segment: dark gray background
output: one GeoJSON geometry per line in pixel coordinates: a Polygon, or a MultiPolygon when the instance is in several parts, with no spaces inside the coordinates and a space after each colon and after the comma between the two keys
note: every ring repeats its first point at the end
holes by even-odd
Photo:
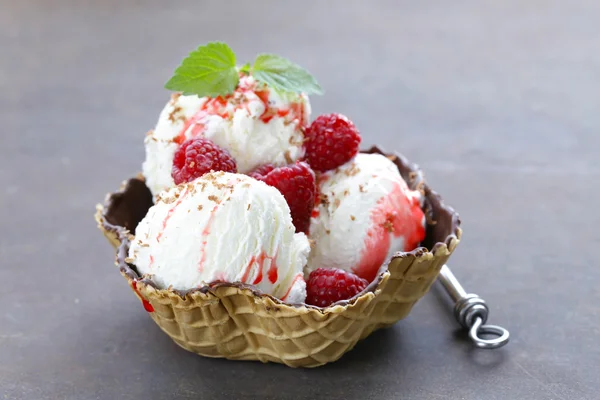
{"type": "Polygon", "coordinates": [[[596,1],[515,0],[493,1],[251,1],[0,0],[0,343],[0,399],[262,398],[333,399],[598,399],[600,357],[599,227],[600,63],[600,4],[596,1]],[[374,334],[337,363],[314,370],[295,370],[279,365],[207,359],[180,350],[154,325],[113,265],[113,252],[97,230],[92,217],[96,202],[141,168],[144,133],[153,126],[169,94],[161,87],[184,55],[199,44],[216,39],[227,41],[243,60],[268,50],[291,58],[315,73],[327,94],[313,99],[314,114],[336,111],[349,115],[362,131],[365,144],[377,143],[404,153],[424,168],[428,180],[463,216],[464,238],[450,264],[467,289],[483,296],[491,305],[491,321],[510,328],[513,338],[508,347],[492,352],[474,350],[459,331],[437,286],[394,328],[374,334]]]}

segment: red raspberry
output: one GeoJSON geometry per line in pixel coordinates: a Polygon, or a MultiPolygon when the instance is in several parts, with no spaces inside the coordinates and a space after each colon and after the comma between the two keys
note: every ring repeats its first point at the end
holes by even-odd
{"type": "Polygon", "coordinates": [[[237,168],[236,163],[228,151],[216,145],[210,140],[201,137],[190,139],[182,143],[175,153],[173,163],[172,172],[172,176],[176,184],[180,184],[185,182],[189,182],[211,171],[237,172],[237,168]]]}
{"type": "Polygon", "coordinates": [[[248,174],[251,177],[259,180],[263,180],[264,176],[266,175],[275,169],[275,168],[276,167],[271,164],[266,164],[257,168],[248,174]]]}
{"type": "Polygon", "coordinates": [[[368,284],[367,280],[361,278],[354,274],[337,268],[318,268],[310,273],[309,277],[306,283],[307,287],[307,293],[306,304],[315,305],[321,307],[326,307],[338,301],[349,299],[365,289],[368,284]]]}
{"type": "Polygon", "coordinates": [[[339,114],[328,114],[317,117],[305,131],[305,142],[304,144],[306,151],[305,159],[315,171],[323,172],[334,169],[351,160],[358,152],[361,138],[359,133],[353,122],[343,115],[339,114]]]}
{"type": "Polygon", "coordinates": [[[315,203],[316,181],[314,173],[308,164],[304,162],[296,162],[298,163],[276,168],[271,165],[265,165],[250,173],[250,176],[263,181],[267,184],[276,188],[280,191],[286,200],[290,208],[292,219],[297,232],[303,232],[308,235],[311,214],[315,203]]]}

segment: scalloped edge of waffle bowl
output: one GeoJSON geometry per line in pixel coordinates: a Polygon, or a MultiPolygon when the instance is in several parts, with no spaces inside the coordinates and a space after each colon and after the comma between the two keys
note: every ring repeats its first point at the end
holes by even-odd
{"type": "Polygon", "coordinates": [[[374,147],[365,152],[376,152],[387,156],[394,161],[411,188],[422,190],[426,197],[424,209],[427,217],[427,232],[424,244],[429,243],[431,250],[422,246],[410,252],[398,252],[380,268],[378,275],[365,290],[351,299],[323,308],[301,304],[288,304],[243,284],[221,283],[185,292],[157,288],[149,279],[141,279],[134,266],[126,262],[131,233],[146,211],[130,212],[129,208],[140,204],[146,210],[152,205],[152,197],[141,176],[125,181],[118,192],[107,195],[105,205],[98,205],[95,216],[98,226],[113,247],[117,248],[117,261],[120,271],[159,327],[181,347],[202,356],[281,363],[293,367],[317,367],[337,360],[375,330],[391,326],[408,315],[414,305],[429,289],[461,239],[460,221],[457,213],[443,203],[440,196],[427,186],[418,167],[397,154],[390,155],[374,147]]]}

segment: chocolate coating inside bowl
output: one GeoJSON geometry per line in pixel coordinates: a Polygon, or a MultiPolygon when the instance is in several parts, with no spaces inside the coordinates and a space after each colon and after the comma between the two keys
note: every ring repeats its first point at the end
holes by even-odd
{"type": "Polygon", "coordinates": [[[134,178],[127,181],[125,188],[121,191],[113,194],[109,197],[104,216],[106,222],[114,227],[123,227],[133,233],[138,224],[145,216],[148,210],[153,204],[152,194],[141,178],[134,178]]]}

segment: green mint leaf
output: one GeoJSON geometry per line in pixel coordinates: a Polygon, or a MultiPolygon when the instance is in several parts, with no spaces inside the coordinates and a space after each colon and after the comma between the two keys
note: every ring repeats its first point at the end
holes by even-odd
{"type": "Polygon", "coordinates": [[[266,84],[277,91],[302,93],[311,94],[323,94],[323,90],[315,79],[309,72],[298,65],[285,58],[271,54],[259,54],[256,58],[251,73],[256,79],[266,84]]]}
{"type": "Polygon", "coordinates": [[[247,63],[240,67],[240,72],[242,72],[246,74],[250,74],[251,67],[250,63],[247,63]]]}
{"type": "Polygon", "coordinates": [[[214,97],[221,96],[233,93],[239,82],[239,77],[236,65],[236,57],[234,52],[227,44],[220,42],[211,42],[194,50],[183,60],[181,64],[176,70],[172,78],[165,84],[165,88],[174,91],[179,91],[186,95],[194,94],[201,97],[208,96],[214,97]]]}

